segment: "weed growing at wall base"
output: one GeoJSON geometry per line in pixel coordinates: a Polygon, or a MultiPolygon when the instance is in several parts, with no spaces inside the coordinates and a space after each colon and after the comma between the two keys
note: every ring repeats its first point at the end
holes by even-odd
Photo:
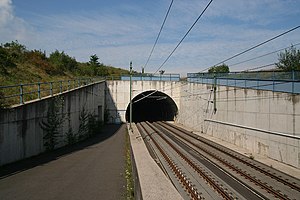
{"type": "Polygon", "coordinates": [[[129,200],[133,200],[134,198],[134,184],[132,170],[132,162],[131,157],[130,142],[128,132],[126,134],[126,142],[125,149],[126,157],[125,159],[126,163],[125,170],[126,188],[126,199],[129,200]]]}

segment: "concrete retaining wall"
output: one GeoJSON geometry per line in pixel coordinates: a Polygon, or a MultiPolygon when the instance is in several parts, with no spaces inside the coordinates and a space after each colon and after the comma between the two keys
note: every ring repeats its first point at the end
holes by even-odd
{"type": "MultiPolygon", "coordinates": [[[[115,123],[122,122],[126,121],[125,115],[126,117],[126,110],[129,105],[130,101],[130,93],[129,95],[130,87],[130,81],[107,81],[107,92],[106,99],[107,105],[106,109],[107,109],[108,122],[115,123]]],[[[179,109],[180,109],[180,87],[182,83],[180,82],[156,81],[132,81],[132,98],[133,98],[142,93],[146,91],[157,90],[166,94],[172,98],[179,109]]]]}
{"type": "MultiPolygon", "coordinates": [[[[176,121],[197,131],[208,134],[249,150],[293,166],[300,169],[300,140],[289,137],[275,135],[271,133],[250,129],[253,128],[282,133],[300,137],[300,95],[248,89],[244,89],[221,86],[217,88],[216,98],[217,112],[213,113],[213,94],[211,85],[192,83],[155,81],[133,81],[133,98],[143,92],[151,90],[157,90],[166,94],[172,98],[178,107],[179,112],[176,121]]],[[[79,116],[83,109],[88,113],[94,114],[100,120],[104,120],[105,116],[109,122],[117,123],[125,120],[126,110],[129,103],[129,81],[109,81],[97,83],[58,95],[63,99],[60,114],[65,116],[61,129],[61,136],[57,148],[66,145],[66,134],[71,128],[74,134],[78,133],[80,123],[79,116]]],[[[0,165],[12,162],[35,155],[45,151],[43,137],[45,133],[41,127],[40,123],[47,118],[47,113],[50,103],[54,97],[50,97],[0,112],[0,165]]]]}
{"type": "Polygon", "coordinates": [[[60,130],[61,134],[59,138],[59,143],[56,148],[66,145],[67,143],[66,133],[71,129],[74,134],[78,133],[80,123],[79,116],[83,109],[84,108],[86,112],[94,115],[97,119],[102,121],[104,119],[105,97],[105,82],[101,82],[86,86],[52,97],[44,98],[44,99],[32,102],[6,110],[0,112],[0,166],[9,163],[39,154],[45,151],[44,142],[43,137],[45,133],[41,127],[40,123],[47,120],[47,113],[51,101],[55,98],[60,97],[61,107],[59,113],[59,117],[64,116],[64,120],[60,130]]]}
{"type": "Polygon", "coordinates": [[[216,98],[217,112],[213,113],[213,94],[211,85],[205,85],[194,83],[189,83],[181,89],[181,103],[178,118],[178,122],[195,130],[221,139],[256,153],[261,154],[284,163],[300,168],[300,140],[298,139],[287,137],[264,132],[263,130],[282,133],[298,137],[300,136],[300,95],[296,95],[285,93],[257,90],[236,88],[221,86],[217,88],[216,98]],[[261,129],[262,131],[257,131],[243,127],[232,126],[232,124],[261,129]],[[204,121],[208,119],[213,121],[204,121]]]}

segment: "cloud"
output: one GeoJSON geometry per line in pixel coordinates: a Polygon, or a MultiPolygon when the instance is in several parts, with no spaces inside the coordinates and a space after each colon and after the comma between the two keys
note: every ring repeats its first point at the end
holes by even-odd
{"type": "Polygon", "coordinates": [[[22,19],[15,16],[13,7],[12,2],[11,0],[0,0],[0,34],[1,40],[0,42],[9,42],[15,40],[23,41],[30,36],[30,29],[27,23],[22,19]]]}
{"type": "Polygon", "coordinates": [[[13,17],[12,1],[10,0],[0,0],[0,27],[2,28],[8,24],[9,22],[13,20],[14,16],[13,17]]]}
{"type": "MultiPolygon", "coordinates": [[[[160,27],[168,5],[170,1],[160,1],[160,3],[147,3],[147,2],[131,4],[120,2],[122,3],[106,7],[102,6],[101,11],[77,10],[54,14],[33,13],[26,17],[26,21],[15,15],[11,0],[0,0],[0,35],[1,41],[17,39],[31,49],[35,48],[45,50],[49,53],[58,50],[63,51],[81,61],[88,61],[90,55],[97,54],[103,63],[118,67],[127,68],[128,63],[132,60],[137,71],[145,64],[160,27]]],[[[168,72],[196,72],[213,65],[233,55],[285,31],[298,24],[297,20],[300,13],[298,3],[292,0],[257,0],[249,1],[228,0],[224,1],[214,1],[197,24],[163,68],[168,72]]],[[[183,36],[209,1],[189,0],[174,2],[173,6],[155,50],[146,70],[152,72],[159,67],[183,36]]],[[[299,42],[299,30],[298,30],[252,51],[227,63],[230,64],[285,47],[293,43],[299,42]]],[[[261,64],[268,64],[276,59],[276,54],[271,57],[237,66],[233,69],[241,69],[261,64]]]]}

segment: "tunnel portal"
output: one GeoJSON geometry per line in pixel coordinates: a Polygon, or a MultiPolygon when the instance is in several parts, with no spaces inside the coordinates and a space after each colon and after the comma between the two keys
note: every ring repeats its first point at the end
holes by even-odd
{"type": "MultiPolygon", "coordinates": [[[[164,93],[154,90],[150,91],[146,91],[136,96],[132,101],[132,122],[137,122],[148,121],[152,122],[157,121],[174,121],[175,116],[177,115],[178,109],[173,99],[164,93]]],[[[130,103],[127,107],[126,114],[126,121],[129,121],[130,111],[130,103]]]]}

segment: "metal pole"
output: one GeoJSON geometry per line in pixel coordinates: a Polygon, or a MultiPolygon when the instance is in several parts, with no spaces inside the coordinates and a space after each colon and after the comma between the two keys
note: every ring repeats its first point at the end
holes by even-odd
{"type": "Polygon", "coordinates": [[[294,93],[294,86],[295,76],[295,72],[296,71],[292,70],[292,93],[294,93]]]}
{"type": "Polygon", "coordinates": [[[39,81],[38,84],[38,99],[41,99],[41,86],[40,88],[41,85],[39,81]]]}
{"type": "Polygon", "coordinates": [[[70,89],[70,80],[68,80],[68,92],[70,89]]]}
{"type": "Polygon", "coordinates": [[[23,95],[23,85],[21,82],[20,87],[20,103],[21,105],[24,104],[23,95]]]}
{"type": "Polygon", "coordinates": [[[130,121],[129,119],[130,123],[130,130],[132,130],[132,60],[130,63],[130,121]]]}
{"type": "Polygon", "coordinates": [[[62,81],[60,81],[60,95],[62,92],[62,81]]]}
{"type": "Polygon", "coordinates": [[[217,90],[216,86],[217,80],[215,75],[214,78],[214,87],[213,85],[214,98],[213,102],[214,106],[214,112],[215,114],[217,110],[216,105],[216,88],[217,90]]]}
{"type": "Polygon", "coordinates": [[[50,95],[53,96],[53,84],[54,83],[50,82],[50,95]]]}

